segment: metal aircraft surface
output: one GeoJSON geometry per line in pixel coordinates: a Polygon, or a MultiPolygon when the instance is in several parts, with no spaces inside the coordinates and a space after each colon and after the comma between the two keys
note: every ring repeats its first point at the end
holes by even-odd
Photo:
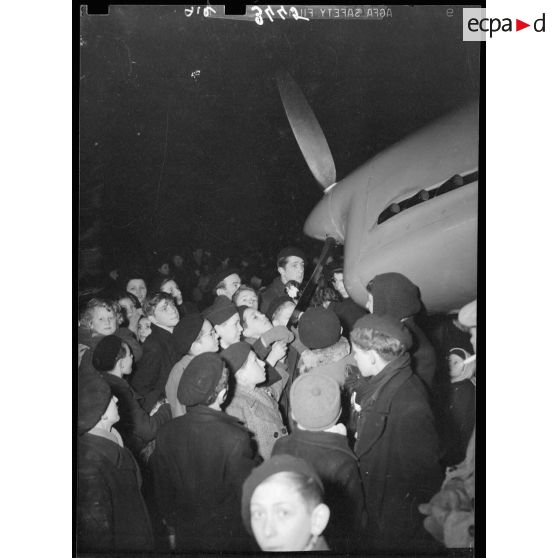
{"type": "Polygon", "coordinates": [[[424,305],[429,312],[441,312],[458,308],[476,297],[477,287],[478,165],[478,104],[469,105],[432,123],[378,154],[337,183],[334,162],[322,130],[303,94],[288,73],[278,73],[277,82],[283,105],[299,146],[314,176],[324,189],[324,196],[305,221],[304,232],[309,236],[324,240],[328,235],[344,245],[344,283],[351,297],[364,307],[367,300],[366,284],[378,273],[399,272],[410,278],[420,289],[424,305]]]}

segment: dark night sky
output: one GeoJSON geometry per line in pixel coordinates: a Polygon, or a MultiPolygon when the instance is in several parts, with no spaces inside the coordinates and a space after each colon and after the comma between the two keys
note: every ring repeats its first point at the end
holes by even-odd
{"type": "Polygon", "coordinates": [[[479,95],[479,44],[462,42],[462,15],[457,7],[453,18],[446,16],[446,7],[391,7],[393,16],[382,21],[273,21],[258,27],[254,22],[185,17],[182,6],[112,6],[110,15],[80,17],[80,233],[85,233],[97,219],[100,233],[81,241],[84,247],[98,241],[106,252],[114,253],[191,246],[199,243],[226,251],[245,246],[248,240],[265,251],[301,236],[304,220],[322,193],[309,171],[289,127],[274,80],[275,70],[285,67],[296,80],[314,110],[328,140],[337,168],[338,181],[373,155],[429,121],[479,95]]]}

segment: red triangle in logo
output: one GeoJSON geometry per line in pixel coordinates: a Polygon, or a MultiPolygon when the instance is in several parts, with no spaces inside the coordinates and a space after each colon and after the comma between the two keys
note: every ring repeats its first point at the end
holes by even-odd
{"type": "Polygon", "coordinates": [[[531,25],[522,21],[523,20],[516,19],[516,31],[519,31],[526,28],[530,26],[531,25]]]}

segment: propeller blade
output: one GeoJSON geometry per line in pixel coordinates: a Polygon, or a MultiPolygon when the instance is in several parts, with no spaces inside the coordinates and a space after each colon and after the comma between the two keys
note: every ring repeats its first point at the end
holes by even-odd
{"type": "Polygon", "coordinates": [[[281,71],[276,74],[276,80],[283,105],[290,124],[300,149],[313,175],[320,185],[325,189],[336,182],[336,170],[332,155],[323,131],[304,95],[292,77],[287,72],[281,71]]]}

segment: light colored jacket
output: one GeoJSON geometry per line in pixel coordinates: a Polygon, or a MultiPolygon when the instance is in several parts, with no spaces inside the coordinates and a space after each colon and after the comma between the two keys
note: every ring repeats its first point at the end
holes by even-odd
{"type": "Polygon", "coordinates": [[[279,410],[278,401],[288,379],[288,374],[283,366],[279,365],[275,367],[281,376],[281,380],[266,388],[258,387],[252,389],[236,384],[233,398],[225,410],[226,413],[239,419],[247,429],[253,432],[259,454],[265,460],[269,459],[276,440],[288,434],[279,410]]]}

